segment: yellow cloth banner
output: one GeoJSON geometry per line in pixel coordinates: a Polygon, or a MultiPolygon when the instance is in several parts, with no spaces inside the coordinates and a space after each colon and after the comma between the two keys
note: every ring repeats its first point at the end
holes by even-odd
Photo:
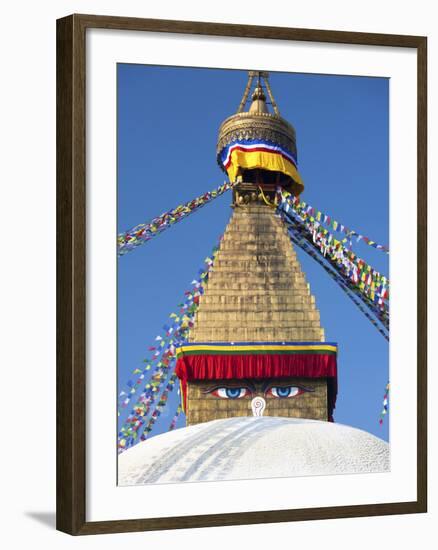
{"type": "Polygon", "coordinates": [[[238,174],[239,168],[250,169],[254,169],[258,168],[271,171],[277,171],[289,176],[299,185],[304,189],[304,185],[297,169],[291,162],[278,153],[262,151],[242,151],[237,149],[231,152],[231,162],[227,170],[230,181],[235,181],[238,174]]]}

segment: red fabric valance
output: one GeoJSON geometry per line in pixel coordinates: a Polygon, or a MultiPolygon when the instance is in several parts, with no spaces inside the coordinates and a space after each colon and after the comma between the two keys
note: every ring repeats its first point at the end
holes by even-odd
{"type": "Polygon", "coordinates": [[[186,396],[187,382],[195,380],[242,379],[254,379],[287,377],[328,378],[328,402],[329,416],[330,418],[336,402],[337,386],[337,357],[333,354],[309,354],[296,355],[276,355],[272,354],[266,355],[261,354],[247,355],[191,355],[178,357],[175,372],[181,381],[182,394],[184,410],[187,410],[186,396]]]}

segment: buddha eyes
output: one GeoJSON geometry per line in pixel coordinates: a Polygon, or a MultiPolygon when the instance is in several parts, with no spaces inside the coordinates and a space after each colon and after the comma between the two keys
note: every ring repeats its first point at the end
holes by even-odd
{"type": "MultiPolygon", "coordinates": [[[[226,399],[240,399],[246,397],[252,396],[253,392],[248,387],[228,386],[220,386],[204,392],[219,398],[226,399]]],[[[265,397],[272,398],[278,398],[282,399],[295,397],[307,391],[314,391],[312,390],[296,386],[290,385],[288,386],[271,386],[266,389],[264,393],[265,397]]]]}
{"type": "Polygon", "coordinates": [[[302,388],[295,386],[271,386],[265,393],[266,397],[285,398],[291,398],[301,394],[305,392],[302,388]]]}
{"type": "Polygon", "coordinates": [[[245,387],[220,387],[210,392],[214,396],[226,399],[238,399],[247,396],[251,393],[249,389],[245,387]]]}

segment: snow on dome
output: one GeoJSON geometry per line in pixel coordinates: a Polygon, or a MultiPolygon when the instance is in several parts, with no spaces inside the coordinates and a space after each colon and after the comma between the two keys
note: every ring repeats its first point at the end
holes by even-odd
{"type": "Polygon", "coordinates": [[[344,425],[320,421],[279,417],[236,417],[206,422],[159,435],[138,444],[119,456],[119,486],[155,483],[173,483],[187,481],[208,481],[339,474],[384,472],[389,470],[389,447],[388,443],[364,431],[344,425]]]}

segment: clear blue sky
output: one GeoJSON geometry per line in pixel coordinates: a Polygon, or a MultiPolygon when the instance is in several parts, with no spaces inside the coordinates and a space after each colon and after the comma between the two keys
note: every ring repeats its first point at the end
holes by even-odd
{"type": "MultiPolygon", "coordinates": [[[[219,124],[237,110],[247,79],[247,72],[216,69],[197,69],[118,64],[118,232],[124,231],[220,185],[226,179],[216,163],[216,140],[219,124]]],[[[347,226],[383,244],[388,244],[388,101],[389,83],[388,79],[304,74],[271,73],[270,83],[281,114],[296,128],[299,169],[305,184],[302,199],[330,215],[347,226]]],[[[118,381],[121,390],[134,369],[142,366],[142,359],[151,355],[147,350],[183,297],[184,293],[223,232],[231,214],[230,197],[228,193],[177,225],[118,260],[118,381]]],[[[315,262],[298,249],[298,254],[316,300],[327,339],[339,343],[338,372],[339,392],[334,421],[358,427],[388,440],[388,416],[382,428],[378,423],[388,372],[388,344],[364,316],[315,262]]],[[[359,242],[355,251],[376,268],[388,275],[388,256],[359,242]]],[[[161,415],[153,434],[167,429],[176,407],[176,390],[170,400],[169,412],[161,415]]]]}

